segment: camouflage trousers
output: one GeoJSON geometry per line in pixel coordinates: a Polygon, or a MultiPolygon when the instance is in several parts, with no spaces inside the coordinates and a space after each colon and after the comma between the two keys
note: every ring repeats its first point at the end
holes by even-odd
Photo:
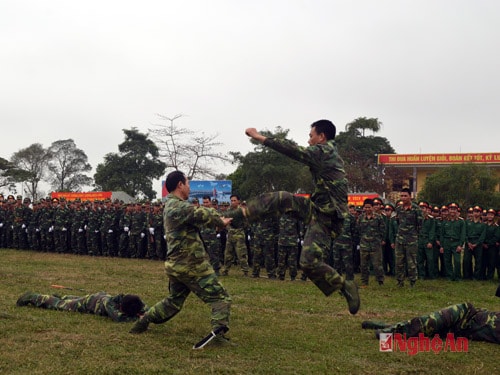
{"type": "Polygon", "coordinates": [[[87,242],[88,254],[90,255],[99,256],[97,255],[102,255],[102,247],[101,240],[100,231],[92,229],[87,230],[87,242]]]}
{"type": "Polygon", "coordinates": [[[215,273],[219,273],[221,266],[220,242],[217,238],[216,238],[214,239],[205,239],[204,242],[210,261],[210,263],[214,269],[215,273]]]}
{"type": "Polygon", "coordinates": [[[129,248],[129,244],[130,240],[129,236],[129,232],[121,232],[119,236],[119,241],[118,256],[126,258],[130,258],[129,248]]]}
{"type": "Polygon", "coordinates": [[[345,279],[332,267],[325,262],[325,257],[330,248],[332,238],[339,234],[342,227],[343,219],[322,214],[310,199],[294,195],[288,192],[281,191],[262,194],[247,202],[247,217],[250,222],[271,214],[282,213],[291,213],[294,218],[302,219],[307,228],[304,236],[302,249],[300,257],[300,265],[305,275],[327,296],[340,289],[344,286],[345,279]]]}
{"type": "Polygon", "coordinates": [[[398,323],[387,328],[382,329],[381,332],[390,333],[398,333],[405,334],[409,337],[417,337],[421,332],[430,338],[436,335],[445,336],[449,333],[453,333],[459,337],[466,337],[473,340],[490,342],[500,344],[500,312],[490,312],[486,310],[478,310],[470,303],[463,303],[450,306],[444,309],[403,322],[398,323]]]}
{"type": "Polygon", "coordinates": [[[41,245],[41,234],[39,229],[37,228],[31,227],[30,226],[28,236],[29,234],[29,240],[30,247],[32,250],[36,250],[38,251],[42,250],[41,245]]]}
{"type": "Polygon", "coordinates": [[[277,272],[280,279],[284,281],[286,270],[288,267],[291,280],[293,280],[297,277],[298,246],[286,246],[280,245],[278,251],[278,255],[277,272]]]}
{"type": "Polygon", "coordinates": [[[372,264],[378,284],[383,284],[384,280],[384,273],[382,265],[382,251],[381,246],[377,244],[373,247],[376,249],[365,250],[362,243],[360,250],[360,257],[361,277],[361,281],[362,285],[369,285],[370,266],[370,262],[372,264]]]}
{"type": "Polygon", "coordinates": [[[253,263],[252,276],[259,276],[262,263],[264,263],[267,273],[270,278],[276,278],[276,269],[275,254],[274,243],[270,241],[263,240],[258,242],[254,248],[253,259],[253,263]]]}
{"type": "Polygon", "coordinates": [[[55,230],[54,231],[54,243],[55,251],[59,253],[67,253],[68,251],[68,230],[57,229],[55,230]]]}
{"type": "Polygon", "coordinates": [[[345,275],[346,280],[354,280],[353,252],[352,244],[344,245],[339,244],[335,243],[333,249],[334,268],[340,272],[345,275]]]}
{"type": "Polygon", "coordinates": [[[396,275],[398,283],[403,283],[405,279],[406,275],[406,270],[408,273],[408,277],[411,283],[415,283],[417,279],[417,266],[416,259],[417,257],[418,245],[416,241],[414,242],[404,243],[400,242],[396,242],[395,252],[396,256],[396,275]]]}
{"type": "Polygon", "coordinates": [[[51,295],[35,294],[30,301],[34,306],[47,309],[56,310],[77,312],[88,313],[93,313],[93,311],[88,311],[86,307],[86,297],[83,297],[71,295],[65,295],[61,297],[55,295],[51,295]]]}
{"type": "Polygon", "coordinates": [[[13,235],[13,246],[18,249],[22,249],[26,250],[29,249],[28,244],[28,240],[26,226],[24,229],[20,224],[16,224],[15,226],[14,224],[13,235]]]}
{"type": "Polygon", "coordinates": [[[245,236],[244,232],[240,233],[233,234],[229,231],[227,238],[226,245],[224,253],[224,263],[223,274],[227,274],[229,270],[234,262],[236,257],[244,274],[247,275],[249,270],[248,259],[248,250],[245,241],[245,236]]]}
{"type": "Polygon", "coordinates": [[[145,317],[149,321],[156,324],[160,324],[168,321],[180,312],[188,295],[192,292],[205,303],[211,307],[211,324],[214,329],[223,326],[229,326],[230,308],[232,301],[229,295],[223,286],[218,280],[217,276],[212,272],[211,274],[199,277],[186,274],[184,275],[169,276],[169,296],[154,305],[146,312],[145,317]]]}
{"type": "Polygon", "coordinates": [[[160,230],[158,230],[158,234],[154,234],[154,244],[152,244],[154,247],[154,257],[161,260],[165,260],[166,256],[166,242],[164,236],[162,235],[160,230]]]}

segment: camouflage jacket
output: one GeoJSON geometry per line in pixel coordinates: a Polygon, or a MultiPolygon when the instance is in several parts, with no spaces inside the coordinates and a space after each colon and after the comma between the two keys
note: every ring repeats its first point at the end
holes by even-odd
{"type": "Polygon", "coordinates": [[[353,215],[348,212],[347,211],[344,215],[343,229],[339,236],[335,240],[335,245],[350,248],[353,244],[358,242],[357,238],[358,238],[357,226],[356,219],[353,215]]]}
{"type": "Polygon", "coordinates": [[[397,206],[395,212],[396,212],[395,219],[397,223],[397,228],[396,241],[400,243],[417,243],[418,239],[418,235],[420,230],[422,226],[423,217],[423,213],[418,205],[412,202],[410,208],[406,208],[402,206],[397,206]]]}
{"type": "Polygon", "coordinates": [[[360,246],[364,243],[371,243],[375,242],[381,244],[385,237],[385,223],[382,215],[374,213],[372,217],[368,218],[366,214],[362,213],[357,220],[357,229],[360,240],[360,246]]]}
{"type": "MultiPolygon", "coordinates": [[[[112,296],[104,292],[99,292],[94,294],[90,294],[79,298],[77,309],[78,312],[90,313],[101,316],[107,316],[117,322],[126,322],[136,320],[138,317],[131,317],[123,313],[120,308],[123,297],[123,294],[112,296]]],[[[144,313],[148,307],[146,305],[141,312],[144,313]]]]}
{"type": "Polygon", "coordinates": [[[298,246],[300,239],[300,224],[298,219],[293,218],[288,214],[283,214],[279,220],[279,229],[278,244],[281,246],[298,246]]]}
{"type": "Polygon", "coordinates": [[[318,144],[313,146],[305,147],[298,146],[288,140],[268,137],[263,144],[283,154],[308,166],[312,175],[315,189],[311,196],[311,200],[319,211],[325,215],[332,216],[342,217],[343,213],[347,211],[347,180],[345,174],[343,161],[339,155],[337,148],[333,140],[328,141],[326,144],[318,144]]]}
{"type": "Polygon", "coordinates": [[[268,216],[261,219],[257,224],[254,229],[254,236],[257,243],[274,242],[276,241],[277,235],[279,231],[279,224],[276,217],[272,216],[268,216]]]}
{"type": "Polygon", "coordinates": [[[203,276],[211,274],[213,270],[209,263],[209,259],[200,236],[200,228],[205,225],[214,227],[218,226],[223,228],[224,224],[216,210],[210,208],[200,207],[196,207],[189,202],[181,199],[173,194],[169,194],[166,200],[163,215],[164,227],[168,251],[165,265],[167,274],[171,276],[185,275],[194,276],[203,276]]]}

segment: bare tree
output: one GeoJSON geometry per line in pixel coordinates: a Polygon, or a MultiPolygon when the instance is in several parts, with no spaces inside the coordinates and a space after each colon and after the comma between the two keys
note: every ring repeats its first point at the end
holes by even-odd
{"type": "Polygon", "coordinates": [[[199,132],[189,129],[177,127],[174,122],[185,115],[179,114],[169,117],[158,114],[156,115],[165,123],[153,124],[156,128],[148,129],[151,134],[152,139],[156,142],[160,151],[160,158],[167,164],[167,169],[181,170],[186,173],[189,179],[204,177],[214,178],[220,173],[211,168],[217,162],[230,162],[230,158],[226,155],[215,150],[224,144],[216,141],[218,134],[207,135],[203,132],[199,132]]]}

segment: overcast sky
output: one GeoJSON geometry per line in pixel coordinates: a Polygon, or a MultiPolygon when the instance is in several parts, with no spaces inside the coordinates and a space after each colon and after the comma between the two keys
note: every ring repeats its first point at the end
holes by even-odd
{"type": "MultiPolygon", "coordinates": [[[[251,151],[252,147],[244,133],[244,128],[274,129],[277,125],[290,130],[290,137],[305,146],[310,123],[321,118],[329,118],[341,132],[346,124],[359,117],[377,117],[383,124],[380,136],[387,138],[397,153],[499,152],[500,67],[500,0],[324,0],[262,0],[131,1],[5,0],[0,3],[0,121],[3,135],[0,156],[9,160],[13,153],[34,143],[48,147],[53,141],[71,138],[87,155],[94,169],[107,153],[118,151],[117,147],[124,139],[123,129],[134,127],[145,133],[158,120],[156,113],[168,116],[185,115],[175,122],[179,127],[219,134],[218,140],[225,145],[220,151],[251,151]]],[[[234,168],[226,166],[220,170],[228,174],[234,168]]]]}

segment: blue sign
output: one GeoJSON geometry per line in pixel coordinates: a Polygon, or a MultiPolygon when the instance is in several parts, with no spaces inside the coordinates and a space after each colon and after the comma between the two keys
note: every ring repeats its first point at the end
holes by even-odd
{"type": "MultiPolygon", "coordinates": [[[[208,196],[212,199],[217,199],[219,203],[230,203],[230,196],[232,193],[232,180],[190,180],[190,193],[189,200],[196,197],[201,202],[203,196],[208,196]]],[[[165,182],[163,179],[162,184],[162,199],[164,202],[168,193],[165,187],[165,182]]]]}
{"type": "Polygon", "coordinates": [[[208,196],[212,199],[217,199],[219,203],[230,203],[230,196],[232,193],[232,180],[190,180],[190,194],[189,199],[198,198],[201,204],[202,196],[208,196]]]}

